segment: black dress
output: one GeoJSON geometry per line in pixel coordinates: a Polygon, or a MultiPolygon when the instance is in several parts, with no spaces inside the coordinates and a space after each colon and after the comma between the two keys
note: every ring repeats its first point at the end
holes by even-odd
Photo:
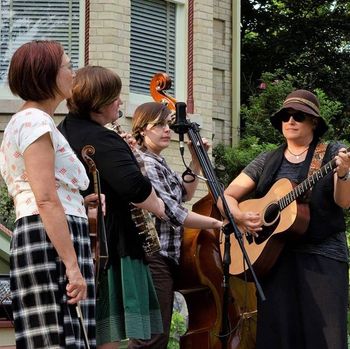
{"type": "MultiPolygon", "coordinates": [[[[100,174],[101,190],[106,196],[106,213],[105,220],[108,239],[110,266],[107,272],[100,279],[99,295],[96,306],[97,345],[120,340],[126,338],[134,338],[149,339],[152,333],[162,333],[162,325],[158,302],[149,269],[144,260],[144,254],[139,236],[130,214],[130,202],[136,203],[144,201],[151,193],[152,187],[149,180],[143,176],[136,160],[131,150],[125,141],[115,132],[106,128],[91,120],[68,115],[61,123],[58,128],[67,139],[73,149],[81,159],[81,149],[88,144],[95,148],[95,153],[92,157],[100,174]]],[[[86,194],[92,192],[91,186],[86,194]]]]}
{"type": "MultiPolygon", "coordinates": [[[[260,280],[267,300],[263,303],[258,298],[257,349],[347,349],[347,326],[348,284],[348,259],[345,232],[339,232],[331,235],[323,241],[316,244],[305,241],[298,241],[287,243],[277,261],[266,277],[260,280]]],[[[275,181],[281,178],[287,178],[292,181],[296,182],[301,164],[293,164],[284,159],[276,175],[275,181]]],[[[250,177],[257,183],[265,165],[266,153],[258,157],[242,171],[250,177]]],[[[330,152],[332,157],[337,153],[340,145],[332,142],[330,152]]],[[[332,181],[332,176],[322,179],[332,181]]]]}

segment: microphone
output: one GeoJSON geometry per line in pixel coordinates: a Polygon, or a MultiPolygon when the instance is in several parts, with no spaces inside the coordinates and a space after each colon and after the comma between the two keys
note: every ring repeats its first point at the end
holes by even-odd
{"type": "Polygon", "coordinates": [[[184,153],[184,134],[188,132],[189,125],[186,118],[186,104],[183,102],[177,102],[175,106],[176,108],[176,116],[175,123],[173,123],[170,127],[174,132],[179,134],[179,146],[180,152],[183,157],[184,153]]]}
{"type": "Polygon", "coordinates": [[[123,113],[120,109],[118,112],[118,118],[121,118],[123,115],[123,113]]]}

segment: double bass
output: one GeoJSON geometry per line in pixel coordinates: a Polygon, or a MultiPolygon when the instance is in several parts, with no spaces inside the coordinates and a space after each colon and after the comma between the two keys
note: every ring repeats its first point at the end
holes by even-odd
{"type": "MultiPolygon", "coordinates": [[[[188,328],[186,333],[180,337],[180,349],[187,349],[201,348],[206,349],[255,349],[256,315],[256,300],[254,284],[245,282],[237,278],[231,276],[229,282],[229,294],[224,295],[223,282],[223,268],[220,250],[220,232],[213,230],[202,230],[185,228],[181,249],[179,278],[176,282],[176,289],[182,294],[185,299],[188,310],[188,328]]],[[[171,87],[171,81],[166,73],[156,73],[151,81],[150,86],[150,93],[155,101],[165,104],[171,110],[176,111],[176,100],[164,92],[171,87]]],[[[194,204],[192,208],[194,212],[204,215],[222,219],[215,203],[219,195],[208,179],[209,194],[194,204]]],[[[194,146],[195,151],[201,165],[203,173],[207,176],[207,172],[212,171],[212,167],[207,165],[211,162],[203,146],[201,138],[196,137],[194,132],[189,131],[188,135],[194,146]]]]}

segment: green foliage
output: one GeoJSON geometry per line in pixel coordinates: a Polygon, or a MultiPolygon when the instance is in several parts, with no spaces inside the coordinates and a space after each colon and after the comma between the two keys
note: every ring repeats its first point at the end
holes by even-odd
{"type": "Polygon", "coordinates": [[[342,103],[334,99],[330,99],[322,89],[316,87],[315,92],[320,102],[320,113],[327,123],[329,127],[329,129],[325,135],[325,139],[336,139],[340,136],[344,135],[344,134],[335,123],[338,116],[342,113],[343,107],[342,103]]]}
{"type": "Polygon", "coordinates": [[[221,181],[225,187],[241,172],[243,168],[247,165],[258,155],[263,152],[272,150],[276,148],[276,145],[272,143],[261,143],[259,138],[252,136],[244,138],[240,141],[237,147],[227,147],[221,144],[220,144],[213,149],[213,156],[215,159],[215,165],[217,174],[221,181]]]}
{"type": "Polygon", "coordinates": [[[8,193],[7,188],[5,185],[1,185],[0,188],[0,223],[1,223],[9,229],[12,230],[14,229],[15,217],[15,212],[12,198],[10,197],[8,193]]]}
{"type": "Polygon", "coordinates": [[[282,80],[280,79],[281,73],[279,70],[274,73],[264,73],[261,78],[261,81],[265,84],[265,88],[258,93],[251,95],[248,104],[241,107],[242,129],[242,134],[244,138],[255,137],[255,136],[259,137],[260,143],[278,143],[282,141],[281,134],[270,125],[269,117],[280,108],[287,94],[289,94],[293,89],[294,80],[291,76],[287,76],[282,80]]]}
{"type": "Polygon", "coordinates": [[[256,89],[259,80],[263,72],[280,70],[283,75],[291,75],[298,82],[293,86],[313,90],[318,87],[322,87],[326,94],[332,98],[337,98],[343,105],[343,115],[336,116],[336,127],[342,131],[342,138],[350,138],[350,129],[348,125],[343,126],[343,122],[350,113],[350,67],[348,63],[350,58],[350,33],[348,24],[350,19],[350,3],[346,0],[326,0],[322,1],[314,0],[266,0],[262,1],[254,0],[241,0],[241,18],[242,57],[241,61],[242,73],[242,103],[247,103],[249,98],[256,89]]]}
{"type": "Polygon", "coordinates": [[[173,313],[172,317],[171,324],[170,336],[168,344],[167,349],[179,349],[179,339],[181,335],[183,335],[186,331],[186,325],[184,317],[179,312],[175,310],[173,313]]]}

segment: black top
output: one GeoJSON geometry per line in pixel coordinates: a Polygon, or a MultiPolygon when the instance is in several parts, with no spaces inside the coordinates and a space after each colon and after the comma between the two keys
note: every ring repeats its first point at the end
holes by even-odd
{"type": "MultiPolygon", "coordinates": [[[[141,172],[137,162],[131,150],[125,141],[115,132],[106,128],[91,120],[76,117],[69,114],[59,125],[58,128],[66,138],[88,171],[88,167],[81,157],[81,151],[84,146],[88,144],[93,146],[96,152],[91,158],[93,159],[99,172],[101,185],[101,191],[106,197],[106,213],[105,220],[108,239],[110,261],[113,265],[120,257],[130,256],[132,258],[143,258],[144,254],[141,245],[141,240],[138,235],[135,225],[131,218],[130,209],[130,202],[139,203],[145,200],[151,194],[152,186],[148,178],[144,177],[141,172]]],[[[93,192],[93,182],[91,178],[89,189],[82,195],[86,195],[93,192]]]]}

